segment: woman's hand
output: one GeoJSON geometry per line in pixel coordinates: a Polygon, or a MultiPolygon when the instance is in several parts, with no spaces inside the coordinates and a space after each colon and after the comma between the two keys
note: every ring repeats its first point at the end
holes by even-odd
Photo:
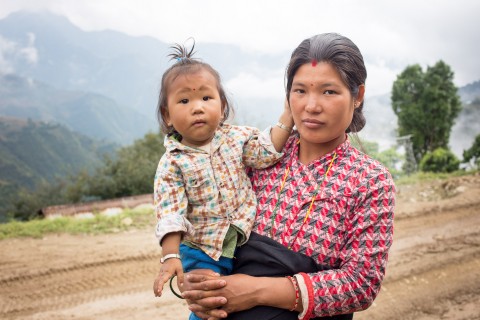
{"type": "Polygon", "coordinates": [[[226,276],[219,278],[218,274],[214,275],[210,270],[195,270],[186,275],[184,285],[183,297],[186,298],[189,305],[189,309],[199,316],[211,319],[223,318],[227,317],[228,313],[249,309],[257,305],[257,300],[254,294],[257,290],[257,278],[241,274],[226,276]]]}
{"type": "Polygon", "coordinates": [[[221,296],[218,290],[222,288],[226,285],[226,281],[220,278],[219,274],[207,269],[197,269],[185,274],[184,280],[184,284],[182,288],[182,295],[186,300],[189,305],[189,309],[202,319],[217,320],[215,319],[227,318],[227,313],[223,310],[219,309],[227,302],[226,298],[221,296]]]}
{"type": "Polygon", "coordinates": [[[284,107],[283,112],[280,118],[280,121],[287,126],[293,128],[294,124],[293,117],[291,111],[290,105],[287,99],[285,99],[284,103],[284,107]]]}

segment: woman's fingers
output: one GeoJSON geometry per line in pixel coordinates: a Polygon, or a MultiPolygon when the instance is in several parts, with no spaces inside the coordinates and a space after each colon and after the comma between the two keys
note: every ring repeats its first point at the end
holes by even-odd
{"type": "Polygon", "coordinates": [[[215,308],[221,306],[227,302],[227,298],[220,296],[216,291],[193,290],[186,290],[182,292],[182,297],[193,302],[198,303],[207,308],[215,308]]]}
{"type": "Polygon", "coordinates": [[[219,278],[219,274],[207,269],[198,269],[189,272],[184,275],[184,285],[183,289],[186,291],[193,290],[214,290],[223,288],[226,285],[225,281],[219,278]]]}
{"type": "Polygon", "coordinates": [[[196,304],[190,304],[189,306],[189,310],[193,312],[199,317],[203,319],[222,319],[227,317],[228,316],[227,312],[221,309],[206,309],[200,305],[196,304]]]}

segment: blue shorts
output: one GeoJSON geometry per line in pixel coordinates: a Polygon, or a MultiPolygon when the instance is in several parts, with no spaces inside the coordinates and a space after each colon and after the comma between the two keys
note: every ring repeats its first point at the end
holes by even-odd
{"type": "Polygon", "coordinates": [[[233,259],[224,257],[220,257],[219,261],[214,260],[204,252],[198,249],[193,248],[183,244],[180,244],[180,254],[184,272],[188,272],[195,269],[209,269],[219,273],[225,275],[231,274],[233,267],[233,259]]]}
{"type": "MultiPolygon", "coordinates": [[[[216,261],[202,251],[198,249],[193,248],[183,244],[180,244],[180,252],[182,264],[184,272],[188,272],[195,269],[209,269],[219,273],[219,274],[224,275],[231,274],[233,267],[233,259],[224,257],[220,257],[219,261],[216,261]]],[[[202,320],[193,313],[191,313],[188,320],[202,320]]]]}

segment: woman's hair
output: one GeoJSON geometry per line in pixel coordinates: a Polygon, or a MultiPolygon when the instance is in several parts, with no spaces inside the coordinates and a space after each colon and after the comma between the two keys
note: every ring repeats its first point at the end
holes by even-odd
{"type": "MultiPolygon", "coordinates": [[[[357,46],[349,39],[341,35],[334,33],[324,33],[312,37],[303,41],[293,52],[289,63],[286,70],[286,91],[288,102],[289,100],[293,79],[298,69],[303,65],[313,61],[320,62],[326,62],[333,66],[339,73],[343,81],[349,89],[352,97],[357,97],[359,86],[365,84],[367,74],[362,55],[357,46]]],[[[363,112],[363,100],[359,107],[355,108],[352,121],[345,132],[359,132],[364,126],[366,122],[363,112]]]]}
{"type": "Polygon", "coordinates": [[[169,54],[170,60],[175,60],[175,63],[165,71],[162,77],[157,107],[157,117],[161,127],[162,132],[166,134],[173,132],[173,127],[169,127],[165,120],[165,116],[168,111],[167,100],[168,102],[168,92],[170,84],[179,76],[196,73],[203,69],[211,73],[217,81],[217,88],[220,97],[223,110],[223,118],[221,124],[233,113],[233,107],[226,94],[221,82],[221,78],[218,72],[210,65],[194,58],[193,59],[195,42],[189,50],[184,46],[186,45],[175,44],[169,48],[172,49],[172,53],[169,54]]]}

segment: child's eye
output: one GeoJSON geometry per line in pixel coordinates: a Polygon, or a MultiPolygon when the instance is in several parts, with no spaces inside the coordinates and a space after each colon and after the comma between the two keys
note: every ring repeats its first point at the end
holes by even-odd
{"type": "Polygon", "coordinates": [[[333,90],[326,90],[324,93],[324,94],[329,95],[331,95],[337,93],[333,90]]]}
{"type": "Polygon", "coordinates": [[[203,99],[204,101],[208,101],[208,100],[212,99],[212,98],[208,96],[204,96],[203,99]]]}
{"type": "Polygon", "coordinates": [[[178,102],[181,104],[186,104],[190,101],[187,99],[183,99],[178,102]]]}

